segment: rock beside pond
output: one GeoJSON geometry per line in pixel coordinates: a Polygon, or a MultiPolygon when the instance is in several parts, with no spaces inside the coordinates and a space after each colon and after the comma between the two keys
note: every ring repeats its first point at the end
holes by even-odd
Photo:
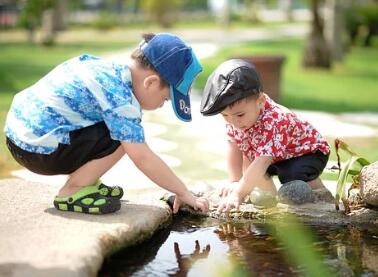
{"type": "Polygon", "coordinates": [[[350,190],[349,189],[349,194],[348,199],[349,203],[352,207],[361,206],[365,206],[365,203],[363,199],[362,198],[361,194],[360,189],[354,188],[350,190]]]}
{"type": "Polygon", "coordinates": [[[307,182],[302,181],[298,180],[294,180],[296,181],[293,181],[282,184],[278,191],[278,196],[279,202],[287,204],[300,204],[312,202],[314,201],[314,195],[313,195],[311,187],[309,186],[307,182]]]}
{"type": "Polygon", "coordinates": [[[360,186],[361,196],[366,203],[367,204],[376,207],[378,207],[378,161],[376,162],[364,167],[361,171],[360,176],[360,186]]]}
{"type": "Polygon", "coordinates": [[[334,204],[335,203],[335,199],[332,194],[328,189],[324,187],[325,188],[313,189],[312,191],[314,199],[313,199],[314,201],[312,202],[325,202],[334,204]]]}

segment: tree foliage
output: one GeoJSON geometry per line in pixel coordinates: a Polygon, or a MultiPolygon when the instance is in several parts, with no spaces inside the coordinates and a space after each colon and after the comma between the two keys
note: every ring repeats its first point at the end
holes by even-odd
{"type": "Polygon", "coordinates": [[[144,0],[141,4],[144,11],[152,17],[157,23],[163,27],[170,27],[173,23],[177,17],[177,13],[183,1],[177,0],[162,0],[158,1],[154,0],[144,0]]]}
{"type": "Polygon", "coordinates": [[[53,7],[55,1],[51,0],[28,0],[26,1],[22,1],[22,9],[21,14],[19,18],[19,24],[24,28],[29,30],[33,30],[39,26],[40,26],[42,19],[42,15],[45,10],[53,7]]]}

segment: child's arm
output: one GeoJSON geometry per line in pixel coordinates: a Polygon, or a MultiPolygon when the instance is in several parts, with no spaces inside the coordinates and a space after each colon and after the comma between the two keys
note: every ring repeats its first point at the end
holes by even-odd
{"type": "Polygon", "coordinates": [[[177,196],[173,207],[174,212],[177,212],[181,201],[191,206],[195,209],[199,209],[205,213],[208,209],[208,203],[207,199],[194,197],[192,193],[190,193],[184,184],[162,160],[150,149],[146,143],[136,143],[122,142],[122,146],[127,154],[137,167],[148,177],[154,182],[161,187],[176,194],[177,196]]]}
{"type": "Polygon", "coordinates": [[[230,183],[229,185],[222,187],[220,191],[219,196],[224,197],[231,193],[232,189],[234,188],[236,183],[242,178],[242,174],[243,160],[242,153],[235,142],[229,141],[228,140],[226,158],[228,172],[230,183]]]}
{"type": "Polygon", "coordinates": [[[242,175],[242,170],[243,160],[242,153],[235,142],[228,141],[228,146],[226,160],[227,158],[227,165],[229,176],[230,181],[233,182],[237,182],[241,179],[242,175]]]}
{"type": "Polygon", "coordinates": [[[265,156],[260,156],[262,157],[258,157],[250,164],[245,173],[244,176],[237,186],[233,189],[230,195],[222,201],[218,208],[218,212],[227,212],[233,208],[238,208],[240,203],[242,202],[246,195],[252,191],[253,187],[260,183],[265,182],[266,174],[267,169],[272,162],[274,158],[265,156]]]}

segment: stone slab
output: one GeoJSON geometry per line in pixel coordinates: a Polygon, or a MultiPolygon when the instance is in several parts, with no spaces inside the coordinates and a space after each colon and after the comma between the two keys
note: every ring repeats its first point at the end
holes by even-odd
{"type": "Polygon", "coordinates": [[[106,215],[88,215],[70,212],[62,212],[55,209],[52,203],[57,187],[44,184],[14,179],[0,180],[0,276],[95,276],[100,268],[105,257],[123,247],[129,246],[148,238],[158,229],[169,223],[171,218],[171,211],[163,201],[149,199],[139,202],[129,202],[122,200],[122,208],[117,213],[106,215]]]}

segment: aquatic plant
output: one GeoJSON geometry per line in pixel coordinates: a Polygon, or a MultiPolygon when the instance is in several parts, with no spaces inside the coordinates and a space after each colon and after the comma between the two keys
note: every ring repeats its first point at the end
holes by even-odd
{"type": "MultiPolygon", "coordinates": [[[[335,204],[336,210],[340,210],[339,205],[340,198],[343,203],[345,213],[350,213],[350,207],[347,193],[346,188],[347,180],[349,175],[352,177],[353,183],[350,188],[359,188],[359,175],[362,168],[363,167],[370,164],[366,159],[360,156],[350,149],[350,148],[346,143],[339,139],[335,139],[335,146],[337,158],[339,172],[339,176],[337,182],[336,194],[335,199],[335,204]],[[350,156],[342,167],[340,161],[340,156],[339,151],[342,150],[350,156]]],[[[349,189],[348,192],[349,195],[349,189]]]]}

